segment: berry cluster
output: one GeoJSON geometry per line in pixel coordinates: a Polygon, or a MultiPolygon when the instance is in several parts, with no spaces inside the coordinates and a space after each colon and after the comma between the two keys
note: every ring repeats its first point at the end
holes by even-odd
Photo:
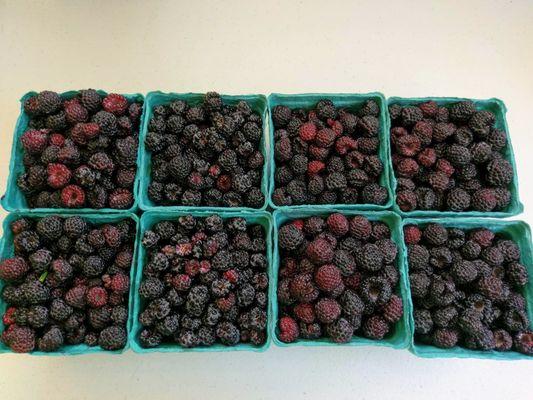
{"type": "Polygon", "coordinates": [[[143,327],[139,335],[140,344],[144,347],[155,347],[163,343],[176,343],[184,347],[210,346],[218,342],[230,347],[241,343],[263,344],[266,340],[267,310],[268,299],[267,294],[268,282],[265,234],[262,225],[247,225],[246,220],[242,218],[223,219],[216,214],[200,219],[187,214],[174,221],[159,221],[143,235],[142,244],[147,250],[147,262],[143,267],[143,280],[140,285],[139,292],[142,302],[139,320],[143,327]]]}
{"type": "Polygon", "coordinates": [[[324,99],[319,101],[313,110],[293,109],[281,105],[275,106],[272,111],[272,118],[274,125],[274,154],[276,165],[274,177],[276,188],[273,193],[273,201],[276,205],[285,206],[307,204],[347,204],[366,203],[382,205],[386,203],[388,196],[386,189],[378,183],[384,167],[378,155],[380,125],[379,116],[381,107],[373,100],[367,100],[357,112],[346,109],[337,109],[331,100],[324,99]]]}
{"type": "Polygon", "coordinates": [[[528,280],[527,270],[520,262],[521,253],[518,245],[503,234],[496,234],[485,228],[470,230],[447,228],[439,224],[429,223],[423,228],[410,224],[403,229],[408,250],[409,276],[414,309],[415,337],[418,342],[449,349],[457,345],[470,349],[506,351],[513,349],[523,353],[533,355],[533,334],[527,314],[523,290],[528,280]]]}
{"type": "Polygon", "coordinates": [[[395,104],[388,106],[392,123],[391,134],[392,161],[398,183],[397,190],[397,203],[402,211],[422,210],[465,211],[472,210],[486,212],[496,210],[503,210],[510,204],[511,194],[508,188],[513,178],[513,167],[503,156],[507,141],[506,132],[495,128],[495,115],[490,111],[477,109],[472,101],[464,101],[452,104],[448,107],[440,106],[433,100],[413,106],[402,106],[395,104]]]}
{"type": "Polygon", "coordinates": [[[82,207],[127,209],[133,205],[133,189],[136,172],[139,126],[140,117],[142,112],[142,103],[128,101],[124,96],[117,94],[102,96],[92,89],[80,91],[78,95],[70,99],[62,99],[59,94],[51,91],[44,91],[27,99],[24,104],[24,111],[29,117],[28,129],[22,134],[20,141],[24,151],[23,161],[26,171],[17,177],[17,185],[25,196],[30,208],[78,208],[82,207]]]}
{"type": "Polygon", "coordinates": [[[353,335],[362,335],[370,339],[380,340],[386,337],[403,315],[403,302],[398,293],[399,272],[395,265],[397,246],[390,238],[390,231],[387,225],[378,221],[373,222],[362,216],[348,218],[339,212],[323,217],[316,216],[291,221],[280,228],[278,235],[281,265],[277,293],[280,310],[278,329],[280,341],[292,342],[298,339],[315,339],[328,336],[333,342],[342,343],[350,341],[353,335]]]}
{"type": "Polygon", "coordinates": [[[251,109],[250,105],[245,101],[239,101],[235,106],[224,104],[219,94],[214,92],[210,92],[205,95],[203,103],[193,105],[181,100],[174,101],[167,105],[161,105],[154,107],[145,142],[146,147],[152,154],[151,176],[152,180],[148,189],[148,196],[157,205],[213,206],[234,207],[243,206],[258,208],[263,207],[265,199],[261,187],[264,158],[260,150],[262,135],[262,117],[251,109]]]}
{"type": "Polygon", "coordinates": [[[0,339],[15,352],[29,352],[36,350],[48,352],[58,350],[64,345],[86,344],[90,346],[98,345],[105,350],[116,350],[125,347],[127,339],[126,325],[128,318],[129,271],[131,267],[136,228],[132,220],[127,219],[111,224],[95,225],[78,216],[65,218],[53,215],[34,219],[24,217],[16,220],[10,225],[14,236],[14,256],[0,262],[0,278],[4,283],[2,297],[8,307],[3,316],[4,329],[0,339]]]}

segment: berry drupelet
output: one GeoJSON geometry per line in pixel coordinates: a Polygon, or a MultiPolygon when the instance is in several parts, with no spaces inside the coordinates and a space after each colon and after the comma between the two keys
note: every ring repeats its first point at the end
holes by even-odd
{"type": "Polygon", "coordinates": [[[99,208],[129,209],[133,204],[133,188],[135,179],[140,122],[142,103],[128,100],[123,95],[117,94],[102,95],[92,89],[80,90],[77,95],[69,99],[63,98],[55,92],[45,91],[30,97],[24,102],[24,111],[29,117],[28,127],[20,139],[24,153],[24,160],[25,171],[17,177],[17,185],[24,195],[30,208],[99,208]]]}
{"type": "Polygon", "coordinates": [[[285,206],[307,204],[385,204],[388,198],[387,190],[379,183],[384,168],[383,161],[378,157],[380,145],[379,134],[381,128],[379,119],[380,107],[375,100],[367,100],[357,109],[337,108],[328,98],[317,102],[313,110],[291,109],[281,104],[273,108],[272,115],[274,126],[274,155],[276,170],[274,175],[275,187],[273,194],[273,203],[279,206],[285,206]]]}
{"type": "Polygon", "coordinates": [[[136,227],[132,220],[126,220],[98,225],[77,216],[65,217],[52,215],[40,218],[21,218],[10,224],[15,244],[13,257],[0,262],[0,277],[5,283],[1,295],[8,307],[2,318],[5,328],[0,339],[15,352],[29,352],[36,350],[47,352],[56,351],[64,346],[84,343],[90,346],[98,345],[105,350],[118,350],[126,346],[126,328],[128,309],[129,278],[132,261],[136,227]]]}
{"type": "MultiPolygon", "coordinates": [[[[324,337],[336,343],[349,342],[354,336],[363,336],[377,340],[385,339],[403,315],[403,301],[399,295],[398,272],[396,265],[397,245],[390,239],[391,233],[387,225],[380,221],[371,221],[363,216],[348,216],[341,213],[335,213],[325,216],[315,216],[304,219],[290,221],[281,226],[278,233],[278,240],[280,261],[279,280],[277,291],[279,306],[278,325],[278,339],[288,343],[301,339],[316,339],[324,337]]],[[[327,108],[322,112],[333,112],[327,108]]]]}
{"type": "Polygon", "coordinates": [[[496,127],[494,114],[490,111],[478,110],[472,101],[464,101],[440,107],[435,101],[428,101],[420,104],[403,107],[397,104],[390,105],[391,124],[390,137],[393,167],[398,182],[397,191],[397,204],[402,211],[407,212],[415,210],[434,210],[460,212],[467,211],[478,211],[485,212],[506,210],[511,200],[511,194],[509,188],[514,173],[512,165],[504,158],[507,142],[506,133],[496,127]]]}
{"type": "Polygon", "coordinates": [[[527,316],[526,305],[522,294],[529,279],[526,267],[520,263],[520,247],[504,233],[495,233],[485,228],[468,230],[448,227],[433,222],[420,226],[408,225],[403,228],[408,252],[407,256],[412,300],[414,305],[415,341],[443,348],[459,346],[474,350],[516,351],[529,354],[522,341],[513,338],[528,337],[531,324],[527,316]]]}

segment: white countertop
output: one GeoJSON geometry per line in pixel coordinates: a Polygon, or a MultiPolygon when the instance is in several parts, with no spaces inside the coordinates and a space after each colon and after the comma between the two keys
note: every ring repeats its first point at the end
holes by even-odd
{"type": "MultiPolygon", "coordinates": [[[[387,96],[452,96],[503,99],[508,107],[508,121],[517,161],[525,213],[517,218],[533,223],[533,123],[533,2],[523,1],[442,1],[365,2],[335,1],[295,1],[155,2],[140,1],[34,2],[0,0],[0,190],[4,192],[13,130],[19,110],[19,98],[29,90],[53,89],[59,91],[91,87],[122,93],[155,90],[182,92],[216,90],[222,93],[382,92],[387,96]]],[[[218,399],[410,399],[523,399],[533,397],[533,361],[505,362],[448,359],[424,360],[402,351],[374,347],[356,348],[297,348],[283,349],[272,346],[265,354],[244,352],[136,355],[130,351],[121,356],[101,355],[74,357],[33,357],[25,355],[0,355],[0,399],[218,399]]]]}

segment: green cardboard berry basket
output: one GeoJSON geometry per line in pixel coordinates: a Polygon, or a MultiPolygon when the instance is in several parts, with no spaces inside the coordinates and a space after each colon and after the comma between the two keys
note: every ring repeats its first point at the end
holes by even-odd
{"type": "MultiPolygon", "coordinates": [[[[129,347],[129,334],[131,330],[133,321],[133,312],[134,294],[133,281],[135,276],[137,257],[137,247],[139,227],[139,218],[135,214],[127,212],[117,213],[95,214],[50,213],[38,212],[14,212],[7,215],[2,224],[3,236],[0,242],[0,258],[1,260],[14,256],[14,250],[13,241],[14,235],[10,228],[10,223],[21,217],[38,218],[50,215],[58,215],[64,217],[70,217],[74,215],[78,215],[97,225],[116,222],[126,219],[130,219],[135,222],[136,230],[133,259],[130,271],[130,285],[128,303],[128,316],[127,327],[128,341],[123,349],[112,351],[107,351],[98,346],[91,347],[85,344],[71,345],[64,345],[59,350],[51,352],[34,351],[27,354],[39,356],[67,356],[99,353],[106,354],[120,354],[126,351],[129,347]]],[[[0,353],[15,353],[7,346],[0,341],[0,353]]],[[[0,297],[0,315],[3,316],[7,308],[7,304],[0,297]]],[[[3,322],[0,317],[0,332],[3,332],[4,328],[3,322]]],[[[0,280],[0,293],[5,285],[4,281],[0,280]]]]}
{"type": "MultiPolygon", "coordinates": [[[[96,209],[88,208],[30,208],[24,195],[17,186],[17,179],[20,174],[24,172],[25,168],[23,164],[23,148],[20,142],[20,138],[27,129],[29,121],[29,117],[24,111],[24,101],[38,93],[32,91],[25,94],[21,99],[21,111],[15,127],[11,152],[11,157],[9,167],[9,175],[7,183],[6,191],[0,200],[2,207],[6,210],[11,212],[26,211],[33,211],[53,213],[89,213],[97,211],[100,212],[135,212],[138,207],[137,193],[140,182],[139,169],[141,151],[139,145],[137,156],[137,167],[136,176],[132,192],[134,200],[133,206],[128,209],[124,210],[109,208],[96,209]]],[[[144,95],[137,93],[133,94],[123,94],[130,101],[134,101],[143,103],[143,112],[140,120],[139,133],[143,124],[144,112],[144,95]]],[[[79,94],[79,91],[68,91],[61,93],[61,99],[70,99],[79,94]]],[[[96,91],[102,96],[109,94],[101,90],[96,91]]]]}
{"type": "Polygon", "coordinates": [[[403,241],[403,233],[400,226],[401,222],[400,217],[391,211],[377,211],[363,212],[332,207],[328,209],[310,207],[306,209],[290,210],[275,210],[274,215],[274,237],[273,270],[274,279],[270,288],[270,297],[273,307],[273,317],[269,324],[270,334],[275,344],[281,347],[304,346],[376,346],[389,347],[397,349],[404,349],[408,347],[411,336],[411,324],[409,324],[410,306],[408,299],[408,279],[405,267],[406,262],[404,248],[400,245],[403,241]],[[336,212],[349,216],[362,215],[372,221],[382,221],[389,226],[391,233],[391,239],[398,245],[397,266],[400,274],[399,285],[399,293],[403,302],[403,317],[395,324],[393,331],[382,340],[376,340],[355,336],[348,342],[344,344],[338,344],[331,341],[327,338],[322,338],[314,340],[299,339],[292,343],[282,342],[278,337],[279,330],[277,324],[279,316],[278,311],[277,289],[280,260],[278,244],[278,230],[285,223],[291,220],[313,216],[325,216],[336,212]]]}
{"type": "MultiPolygon", "coordinates": [[[[445,106],[462,101],[469,100],[473,101],[477,109],[491,111],[494,113],[496,120],[495,124],[496,128],[504,131],[507,135],[507,145],[504,150],[503,155],[511,164],[513,169],[513,179],[509,187],[511,194],[511,202],[505,210],[489,212],[469,211],[460,212],[448,211],[416,210],[405,212],[401,210],[396,203],[396,196],[397,180],[395,176],[394,169],[391,170],[391,180],[394,197],[393,209],[403,217],[431,217],[435,218],[446,217],[483,217],[504,218],[520,214],[523,210],[523,205],[520,201],[517,168],[506,118],[507,108],[502,100],[494,98],[484,100],[453,97],[426,97],[412,98],[390,97],[387,102],[388,106],[398,104],[402,106],[415,105],[429,101],[434,101],[440,106],[445,106]]],[[[387,114],[389,122],[389,132],[387,132],[388,141],[390,141],[390,127],[392,126],[387,106],[387,114]]]]}
{"type": "Polygon", "coordinates": [[[262,117],[263,123],[262,129],[263,133],[260,143],[260,150],[264,158],[264,163],[262,175],[261,190],[265,197],[265,201],[262,207],[258,209],[247,207],[213,207],[201,206],[197,207],[181,206],[165,206],[156,204],[148,197],[148,187],[151,181],[151,152],[146,149],[145,141],[148,131],[148,126],[155,106],[167,104],[176,100],[182,100],[186,102],[190,105],[195,105],[200,104],[203,100],[205,95],[197,93],[165,93],[158,91],[152,91],[147,94],[146,101],[145,115],[141,129],[140,140],[141,155],[140,164],[140,172],[141,178],[138,191],[139,203],[140,208],[144,211],[152,210],[167,211],[205,210],[218,211],[244,211],[251,212],[259,210],[265,210],[267,205],[268,189],[268,179],[267,175],[268,167],[268,162],[267,145],[268,141],[267,118],[267,100],[265,96],[260,94],[242,95],[221,95],[224,104],[234,105],[243,100],[249,104],[253,111],[257,113],[262,117]]]}
{"type": "Polygon", "coordinates": [[[391,208],[393,203],[393,192],[390,179],[392,175],[392,166],[390,154],[390,146],[388,137],[390,128],[386,100],[383,94],[376,92],[361,94],[336,93],[282,94],[274,93],[269,95],[268,100],[268,105],[270,113],[269,123],[270,137],[270,149],[269,192],[268,199],[270,208],[283,210],[292,209],[297,210],[311,208],[326,210],[331,207],[362,211],[381,210],[386,210],[391,208]],[[328,99],[332,101],[336,107],[341,107],[353,111],[358,110],[363,103],[368,100],[372,100],[376,101],[380,108],[379,120],[380,124],[379,139],[380,143],[378,155],[383,164],[384,168],[378,183],[387,189],[388,197],[387,201],[384,205],[368,204],[320,204],[285,206],[279,206],[274,203],[272,197],[274,191],[276,187],[274,177],[276,165],[274,154],[274,126],[272,118],[272,111],[275,106],[280,105],[284,105],[292,109],[297,108],[309,109],[313,108],[320,99],[328,99]]]}
{"type": "MultiPolygon", "coordinates": [[[[516,242],[519,246],[521,251],[521,262],[527,269],[530,278],[522,293],[526,299],[528,316],[531,322],[530,328],[533,329],[533,252],[530,226],[523,221],[470,218],[434,219],[409,219],[402,220],[402,230],[407,225],[415,225],[424,226],[430,223],[438,223],[449,228],[453,227],[467,230],[479,228],[486,228],[496,233],[502,234],[516,242]]],[[[407,279],[409,310],[409,322],[411,326],[410,351],[415,355],[426,358],[473,358],[499,360],[518,360],[522,359],[533,360],[533,357],[515,351],[499,352],[494,350],[490,351],[472,350],[456,346],[449,349],[444,349],[429,345],[414,342],[414,308],[411,295],[409,279],[407,279]]],[[[405,264],[404,269],[408,274],[409,268],[406,255],[404,260],[405,264]]],[[[405,256],[407,253],[407,246],[403,243],[405,256]]]]}
{"type": "Polygon", "coordinates": [[[138,257],[136,275],[134,281],[134,292],[133,325],[130,333],[129,342],[133,351],[137,353],[143,353],[162,352],[166,353],[179,352],[212,352],[235,351],[248,351],[263,352],[267,350],[271,343],[271,336],[268,328],[273,318],[271,293],[270,289],[274,281],[272,266],[272,228],[273,224],[271,214],[263,211],[257,211],[253,213],[230,211],[214,212],[207,210],[184,211],[179,212],[163,211],[146,211],[141,217],[138,249],[137,256],[138,257]],[[239,217],[245,218],[248,223],[262,225],[265,231],[266,251],[268,266],[267,272],[269,280],[267,314],[266,342],[259,347],[248,343],[241,343],[234,346],[226,346],[219,343],[206,347],[185,348],[176,343],[166,343],[154,348],[145,348],[141,346],[138,337],[143,327],[138,320],[144,302],[137,293],[143,277],[143,270],[147,257],[146,251],[142,245],[142,239],[144,232],[150,229],[156,223],[163,220],[175,220],[182,215],[192,215],[196,217],[206,217],[214,214],[220,215],[224,219],[239,217]]]}

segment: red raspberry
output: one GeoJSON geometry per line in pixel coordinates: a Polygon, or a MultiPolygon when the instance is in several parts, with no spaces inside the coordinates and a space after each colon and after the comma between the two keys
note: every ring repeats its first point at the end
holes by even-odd
{"type": "Polygon", "coordinates": [[[299,329],[297,324],[295,320],[290,317],[287,316],[280,318],[279,324],[279,328],[280,332],[279,335],[279,339],[284,342],[289,343],[294,342],[298,338],[299,334],[299,329]]]}
{"type": "Polygon", "coordinates": [[[201,174],[197,172],[193,172],[189,175],[188,180],[188,186],[194,189],[201,189],[204,183],[204,180],[201,174]]]}
{"type": "Polygon", "coordinates": [[[204,245],[204,254],[206,257],[210,257],[217,253],[219,246],[217,241],[212,239],[208,239],[204,245]]]}
{"type": "Polygon", "coordinates": [[[13,281],[21,279],[30,269],[24,258],[18,256],[13,258],[5,259],[0,265],[0,279],[7,281],[13,281]]]}
{"type": "Polygon", "coordinates": [[[436,165],[436,170],[443,172],[449,177],[451,177],[455,171],[454,167],[451,164],[448,160],[444,159],[438,159],[436,165]]]}
{"type": "Polygon", "coordinates": [[[340,271],[335,265],[331,264],[325,264],[318,268],[317,272],[315,274],[315,281],[318,287],[322,290],[330,292],[336,289],[340,285],[342,284],[342,279],[340,271]]]}
{"type": "Polygon", "coordinates": [[[216,182],[217,188],[223,192],[227,192],[231,189],[232,181],[230,176],[228,175],[220,175],[217,180],[216,182]]]}
{"type": "Polygon", "coordinates": [[[66,118],[69,123],[74,124],[87,121],[89,115],[87,109],[84,108],[77,99],[72,99],[64,102],[64,107],[66,118]]]}
{"type": "Polygon", "coordinates": [[[86,297],[87,287],[80,285],[81,286],[76,286],[67,291],[65,295],[65,300],[70,306],[81,309],[85,308],[86,302],[86,297]]]}
{"type": "Polygon", "coordinates": [[[365,336],[371,339],[377,340],[381,340],[388,333],[390,328],[388,324],[380,315],[374,315],[367,319],[363,326],[363,332],[365,336]]]}
{"type": "Polygon", "coordinates": [[[130,285],[130,280],[129,276],[123,273],[119,272],[104,280],[104,286],[108,289],[114,292],[120,293],[124,293],[128,292],[130,285]]]}
{"type": "Polygon", "coordinates": [[[417,106],[419,107],[425,117],[433,117],[437,114],[438,108],[438,104],[434,101],[427,101],[429,102],[422,103],[417,106]]]}
{"type": "Polygon", "coordinates": [[[393,294],[390,299],[388,303],[384,306],[382,310],[383,316],[386,321],[390,323],[395,323],[399,321],[403,314],[403,304],[402,299],[398,296],[393,294]]]}
{"type": "Polygon", "coordinates": [[[316,145],[323,148],[327,148],[333,145],[334,142],[336,138],[336,134],[335,133],[332,129],[328,128],[325,128],[318,131],[315,140],[316,145]]]}
{"type": "Polygon", "coordinates": [[[202,260],[200,263],[200,273],[203,274],[204,274],[210,271],[211,269],[211,265],[209,261],[207,260],[202,260]]]}
{"type": "MultiPolygon", "coordinates": [[[[132,251],[125,250],[118,253],[115,258],[115,263],[118,267],[122,269],[126,269],[126,270],[130,268],[133,260],[133,255],[132,251]]],[[[174,249],[171,245],[167,246],[173,249],[174,249]]],[[[163,247],[162,251],[163,253],[165,249],[163,247]]]]}
{"type": "Polygon", "coordinates": [[[341,312],[341,308],[338,302],[332,299],[328,298],[321,298],[315,305],[315,312],[317,317],[320,322],[327,324],[334,322],[340,316],[341,312]]]}
{"type": "Polygon", "coordinates": [[[290,294],[297,300],[301,302],[311,302],[317,299],[319,294],[318,289],[314,286],[312,275],[304,273],[295,276],[290,282],[289,286],[290,294]]]}
{"type": "Polygon", "coordinates": [[[112,191],[109,195],[109,205],[111,208],[122,209],[126,209],[130,207],[133,203],[133,196],[130,190],[122,188],[119,188],[112,191]]]}
{"type": "Polygon", "coordinates": [[[61,200],[63,205],[70,208],[81,207],[85,204],[85,194],[84,190],[80,187],[76,185],[68,185],[62,189],[61,194],[61,200]]]}
{"type": "Polygon", "coordinates": [[[306,122],[300,126],[299,132],[300,138],[304,141],[309,142],[314,140],[317,133],[317,129],[315,124],[312,122],[306,122]]]}
{"type": "Polygon", "coordinates": [[[308,303],[301,303],[297,305],[293,309],[295,317],[301,321],[309,324],[314,322],[315,320],[315,312],[312,304],[308,303]]]}
{"type": "Polygon", "coordinates": [[[417,199],[416,195],[413,191],[409,190],[401,190],[397,192],[397,197],[396,201],[400,209],[405,212],[414,210],[417,205],[417,199]]]}
{"type": "Polygon", "coordinates": [[[197,244],[207,239],[207,235],[203,232],[199,232],[201,231],[197,232],[192,236],[191,241],[193,244],[197,244]]]}
{"type": "Polygon", "coordinates": [[[329,242],[322,238],[317,238],[308,245],[306,250],[306,254],[309,259],[313,262],[318,264],[323,263],[332,262],[334,255],[334,251],[329,242]]]}
{"type": "Polygon", "coordinates": [[[81,126],[82,123],[77,123],[72,129],[70,133],[70,137],[74,142],[78,144],[85,145],[87,142],[87,138],[84,133],[81,126]]]}
{"type": "Polygon", "coordinates": [[[121,245],[121,234],[119,230],[116,226],[109,224],[107,224],[102,227],[102,232],[104,236],[106,242],[108,246],[115,248],[121,245]]]}
{"type": "Polygon", "coordinates": [[[323,170],[324,170],[325,166],[325,165],[323,162],[314,160],[308,163],[308,171],[307,169],[308,174],[312,175],[317,174],[323,170]]]}
{"type": "Polygon", "coordinates": [[[343,126],[341,122],[336,120],[328,119],[327,122],[328,126],[334,131],[337,136],[339,136],[343,134],[343,126]]]}
{"type": "Polygon", "coordinates": [[[340,237],[346,235],[350,228],[348,219],[342,214],[338,213],[333,213],[328,217],[326,221],[329,231],[336,236],[340,237]]]}
{"type": "Polygon", "coordinates": [[[301,231],[303,228],[305,223],[303,219],[297,219],[295,220],[294,220],[290,223],[293,225],[298,229],[301,231]]]}
{"type": "Polygon", "coordinates": [[[221,171],[221,170],[220,166],[215,164],[215,165],[210,166],[210,167],[208,171],[210,176],[216,178],[220,175],[221,171]]]}
{"type": "Polygon", "coordinates": [[[434,149],[432,148],[425,148],[418,154],[417,159],[419,163],[423,166],[428,168],[432,166],[436,161],[436,153],[434,149]]]}
{"type": "Polygon", "coordinates": [[[185,273],[190,276],[192,277],[196,276],[199,272],[200,268],[200,263],[197,259],[193,259],[191,260],[187,260],[185,263],[185,273]]]}
{"type": "Polygon", "coordinates": [[[357,141],[352,138],[348,136],[341,136],[336,140],[335,147],[336,150],[339,155],[344,155],[348,153],[348,151],[357,149],[358,146],[357,141]]]}
{"type": "Polygon", "coordinates": [[[176,290],[181,291],[186,291],[190,288],[191,284],[191,279],[189,275],[185,274],[179,274],[171,278],[171,284],[176,290]]]}
{"type": "Polygon", "coordinates": [[[9,307],[5,312],[2,318],[2,321],[5,326],[8,326],[15,323],[15,316],[16,308],[14,307],[9,307]]]}
{"type": "Polygon", "coordinates": [[[476,242],[482,247],[487,247],[491,246],[492,242],[493,241],[495,236],[493,232],[487,229],[481,228],[471,232],[469,236],[470,239],[476,242]]]}
{"type": "Polygon", "coordinates": [[[48,141],[48,130],[43,129],[39,130],[29,130],[23,133],[20,139],[23,147],[28,153],[33,154],[38,154],[42,152],[46,148],[48,141]]]}
{"type": "Polygon", "coordinates": [[[310,145],[308,151],[309,149],[309,155],[313,158],[317,160],[325,160],[331,151],[327,148],[324,148],[313,145],[310,145]]]}
{"type": "Polygon", "coordinates": [[[13,323],[2,335],[2,340],[16,353],[27,353],[32,351],[35,347],[35,334],[32,328],[23,326],[19,326],[13,323]]]}
{"type": "Polygon", "coordinates": [[[404,236],[404,240],[406,244],[415,244],[419,242],[421,238],[422,234],[421,230],[415,225],[406,225],[403,230],[404,236]]]}
{"type": "Polygon", "coordinates": [[[116,115],[121,115],[125,113],[128,108],[128,103],[127,99],[123,96],[119,94],[111,93],[106,96],[102,101],[102,105],[105,111],[112,113],[116,115]]]}
{"type": "Polygon", "coordinates": [[[422,144],[423,145],[428,145],[431,143],[433,134],[433,127],[430,123],[423,121],[418,121],[412,130],[412,133],[417,137],[418,137],[422,144]]]}
{"type": "Polygon", "coordinates": [[[63,164],[53,163],[47,165],[47,171],[48,175],[47,179],[48,185],[55,189],[59,189],[67,185],[71,178],[72,174],[69,168],[63,164]]]}
{"type": "Polygon", "coordinates": [[[420,140],[417,136],[413,135],[405,135],[397,138],[395,145],[398,154],[409,157],[415,156],[419,152],[421,148],[421,144],[420,140]]]}
{"type": "Polygon", "coordinates": [[[79,161],[80,157],[80,153],[78,149],[72,143],[64,146],[59,150],[58,155],[58,161],[64,164],[77,164],[79,161]]]}
{"type": "Polygon", "coordinates": [[[58,133],[52,133],[50,136],[49,141],[50,139],[50,144],[60,147],[64,146],[65,140],[64,136],[58,133]]]}
{"type": "Polygon", "coordinates": [[[192,243],[188,242],[186,243],[178,243],[176,246],[176,254],[179,256],[186,256],[191,254],[192,252],[192,243]]]}
{"type": "Polygon", "coordinates": [[[24,102],[24,111],[27,113],[31,115],[37,115],[39,112],[39,102],[37,96],[33,96],[29,98],[24,102]]]}
{"type": "Polygon", "coordinates": [[[104,288],[99,286],[95,286],[88,289],[86,296],[87,296],[87,303],[90,307],[97,308],[101,307],[107,304],[108,299],[107,292],[104,288]]]}
{"type": "Polygon", "coordinates": [[[405,158],[398,163],[397,167],[397,171],[399,175],[399,176],[404,177],[410,178],[414,176],[418,173],[419,169],[418,163],[413,159],[411,158],[405,158]]]}
{"type": "Polygon", "coordinates": [[[359,288],[362,278],[361,274],[359,272],[355,272],[354,274],[343,278],[343,282],[346,287],[351,289],[356,290],[359,288]]]}
{"type": "Polygon", "coordinates": [[[85,144],[89,140],[94,138],[99,135],[100,131],[100,126],[96,123],[77,123],[73,128],[71,132],[71,138],[76,142],[81,144],[85,144]]]}
{"type": "Polygon", "coordinates": [[[237,283],[239,276],[238,272],[234,269],[229,269],[231,270],[226,271],[223,273],[223,277],[232,283],[237,283]]]}
{"type": "Polygon", "coordinates": [[[368,240],[372,232],[372,225],[370,221],[364,216],[359,215],[353,217],[350,222],[350,232],[352,236],[356,239],[361,240],[368,240]]]}
{"type": "Polygon", "coordinates": [[[391,130],[391,139],[395,144],[397,139],[403,136],[408,135],[408,131],[405,128],[401,127],[393,127],[391,130]]]}
{"type": "Polygon", "coordinates": [[[236,300],[235,295],[232,291],[224,298],[218,298],[215,302],[220,311],[225,312],[229,311],[235,304],[236,300]]]}

